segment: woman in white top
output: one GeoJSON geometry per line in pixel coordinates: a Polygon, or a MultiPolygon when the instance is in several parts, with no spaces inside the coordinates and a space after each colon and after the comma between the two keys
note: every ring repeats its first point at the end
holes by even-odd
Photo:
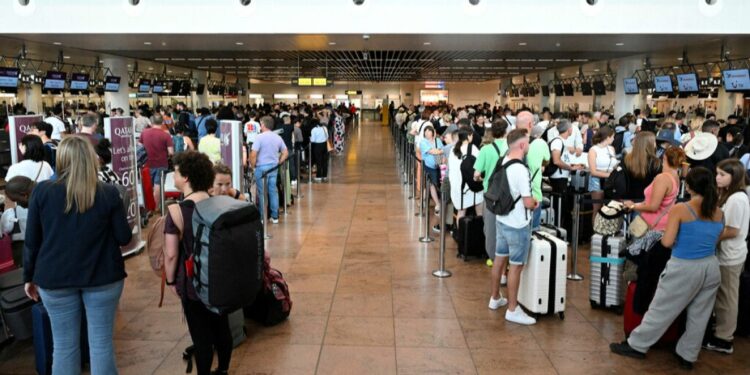
{"type": "Polygon", "coordinates": [[[747,187],[745,183],[746,172],[744,165],[735,159],[725,159],[716,166],[716,180],[719,191],[719,203],[724,213],[725,225],[720,237],[721,242],[717,253],[721,278],[721,282],[716,298],[714,310],[716,317],[715,333],[707,338],[704,348],[729,354],[733,353],[733,335],[736,329],[738,313],[738,306],[740,275],[745,264],[748,251],[746,239],[750,222],[750,201],[746,192],[747,187]]]}
{"type": "MultiPolygon", "coordinates": [[[[588,163],[590,171],[589,191],[592,193],[592,199],[599,200],[604,197],[604,182],[615,168],[618,164],[616,153],[612,144],[614,140],[614,133],[610,127],[600,127],[594,135],[592,140],[593,145],[588,152],[588,163]]],[[[602,205],[601,203],[594,203],[593,208],[592,220],[595,216],[602,205]]]]}
{"type": "Polygon", "coordinates": [[[10,166],[4,180],[8,181],[16,176],[24,176],[37,183],[43,181],[48,180],[54,173],[50,165],[44,159],[45,155],[43,142],[39,136],[28,134],[22,138],[18,146],[20,151],[23,156],[23,160],[10,166]]]}
{"type": "Polygon", "coordinates": [[[479,156],[479,149],[472,144],[473,137],[473,133],[463,128],[457,131],[458,140],[453,150],[448,157],[448,164],[449,178],[451,190],[450,194],[454,207],[458,210],[457,217],[459,220],[465,215],[466,209],[473,206],[477,215],[481,216],[483,211],[481,205],[483,202],[483,192],[481,191],[476,193],[471,191],[468,186],[463,186],[462,181],[461,164],[465,157],[469,153],[475,157],[479,156]]]}

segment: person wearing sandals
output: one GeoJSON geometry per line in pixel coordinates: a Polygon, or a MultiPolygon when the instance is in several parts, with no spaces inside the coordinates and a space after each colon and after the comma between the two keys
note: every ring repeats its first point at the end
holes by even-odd
{"type": "Polygon", "coordinates": [[[428,178],[430,195],[435,203],[435,214],[439,215],[440,202],[438,198],[438,191],[440,184],[440,177],[439,162],[443,153],[442,149],[443,145],[441,140],[436,135],[433,126],[426,126],[424,129],[424,137],[419,144],[419,148],[424,167],[428,178]]]}
{"type": "Polygon", "coordinates": [[[674,206],[670,212],[665,232],[661,240],[663,247],[672,248],[672,255],[659,281],[656,293],[641,323],[624,342],[610,344],[610,350],[616,354],[644,360],[648,349],[659,340],[673,322],[683,311],[687,310],[687,327],[677,343],[675,354],[680,366],[685,369],[692,369],[700,351],[709,318],[713,310],[714,304],[721,280],[719,262],[716,256],[716,247],[724,228],[724,216],[719,206],[719,196],[715,179],[712,172],[702,167],[691,169],[686,178],[686,187],[691,197],[690,201],[674,206]]]}

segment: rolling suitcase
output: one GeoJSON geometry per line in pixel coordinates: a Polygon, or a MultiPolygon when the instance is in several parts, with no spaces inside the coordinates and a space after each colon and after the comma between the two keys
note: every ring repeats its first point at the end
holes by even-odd
{"type": "Polygon", "coordinates": [[[458,227],[456,231],[456,240],[458,244],[458,251],[457,256],[466,261],[470,258],[478,258],[482,259],[487,258],[485,246],[484,225],[483,216],[465,216],[460,219],[458,223],[458,227]]]}
{"type": "Polygon", "coordinates": [[[625,258],[620,256],[620,252],[626,248],[626,239],[621,236],[604,236],[596,234],[592,236],[591,244],[590,267],[590,302],[592,308],[597,308],[612,309],[618,313],[622,312],[625,299],[625,291],[626,287],[623,277],[623,271],[625,258]]]}
{"type": "Polygon", "coordinates": [[[740,278],[739,296],[738,315],[737,326],[735,336],[750,336],[750,263],[746,262],[744,271],[741,273],[740,278]]]}
{"type": "Polygon", "coordinates": [[[542,223],[539,229],[539,231],[543,232],[550,235],[561,239],[565,241],[567,237],[567,230],[564,228],[556,226],[550,223],[542,223]]]}
{"type": "Polygon", "coordinates": [[[518,295],[518,302],[532,313],[541,314],[559,314],[560,319],[564,319],[566,296],[567,250],[567,242],[543,232],[533,232],[531,246],[527,263],[522,271],[518,295]]]}
{"type": "Polygon", "coordinates": [[[3,322],[16,340],[25,340],[32,337],[32,324],[31,309],[35,302],[27,297],[23,285],[20,285],[4,290],[0,296],[0,308],[2,311],[3,322]]]}
{"type": "MultiPolygon", "coordinates": [[[[46,309],[42,303],[37,303],[32,306],[33,326],[33,342],[35,357],[36,372],[40,375],[52,375],[53,343],[50,319],[46,309]]],[[[81,324],[81,365],[82,367],[89,362],[89,348],[87,336],[87,322],[83,314],[81,324]]]]}
{"type": "Polygon", "coordinates": [[[245,318],[242,308],[237,310],[228,314],[229,325],[233,340],[233,347],[237,347],[243,343],[246,339],[245,318]]]}
{"type": "MultiPolygon", "coordinates": [[[[639,326],[644,316],[635,312],[633,302],[637,285],[636,281],[628,284],[623,314],[624,332],[627,338],[633,330],[639,326]]],[[[676,343],[684,329],[684,318],[682,315],[674,322],[673,322],[658,342],[662,344],[671,344],[676,343]]]]}

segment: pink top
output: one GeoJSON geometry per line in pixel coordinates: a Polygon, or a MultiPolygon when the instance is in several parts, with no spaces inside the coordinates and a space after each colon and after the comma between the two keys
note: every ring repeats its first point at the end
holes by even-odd
{"type": "MultiPolygon", "coordinates": [[[[662,201],[658,210],[654,212],[641,212],[640,214],[645,221],[651,226],[653,230],[662,231],[666,229],[668,218],[668,213],[662,216],[658,223],[654,223],[665,210],[668,211],[676,201],[679,188],[678,185],[677,180],[670,176],[673,181],[672,191],[663,197],[662,201]]],[[[649,202],[651,198],[654,182],[652,182],[644,191],[644,202],[649,202]]]]}

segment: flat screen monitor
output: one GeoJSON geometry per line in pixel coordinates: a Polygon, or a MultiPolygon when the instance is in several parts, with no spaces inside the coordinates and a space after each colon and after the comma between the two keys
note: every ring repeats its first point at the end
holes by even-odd
{"type": "Polygon", "coordinates": [[[70,90],[79,92],[88,90],[89,82],[89,74],[72,74],[70,82],[70,90]]]}
{"type": "Polygon", "coordinates": [[[0,88],[17,88],[19,79],[19,69],[15,68],[0,68],[0,88]]]}
{"type": "Polygon", "coordinates": [[[166,82],[160,81],[156,81],[153,86],[153,91],[151,91],[155,94],[160,94],[164,93],[166,85],[166,82]]]}
{"type": "Polygon", "coordinates": [[[655,93],[673,93],[673,89],[671,76],[667,75],[662,76],[654,76],[655,93]]]}
{"type": "Polygon", "coordinates": [[[699,91],[699,87],[697,75],[694,73],[687,73],[685,74],[677,74],[678,90],[681,93],[695,93],[699,91]]]}
{"type": "Polygon", "coordinates": [[[107,92],[117,92],[119,91],[120,81],[120,77],[114,76],[109,76],[105,78],[104,91],[107,92]]]}
{"type": "Polygon", "coordinates": [[[623,84],[625,94],[631,95],[639,93],[639,89],[637,79],[635,78],[625,78],[623,81],[624,86],[623,84]]]}
{"type": "Polygon", "coordinates": [[[593,85],[594,94],[600,96],[606,95],[606,87],[603,81],[595,81],[594,80],[593,85]]]}
{"type": "Polygon", "coordinates": [[[537,93],[535,88],[533,87],[527,87],[527,90],[525,96],[530,97],[534,97],[536,94],[537,93]]]}
{"type": "Polygon", "coordinates": [[[560,84],[555,84],[554,87],[554,91],[556,96],[562,96],[563,94],[563,86],[560,84]]]}
{"type": "Polygon", "coordinates": [[[541,87],[542,95],[543,96],[548,97],[550,94],[549,86],[545,85],[541,87]]]}
{"type": "Polygon", "coordinates": [[[572,84],[564,84],[563,87],[564,92],[564,96],[574,96],[574,89],[572,84]]]}
{"type": "Polygon", "coordinates": [[[593,92],[592,90],[592,86],[590,82],[581,82],[581,86],[580,86],[582,94],[582,95],[587,96],[591,96],[593,92]]]}
{"type": "Polygon", "coordinates": [[[205,84],[198,84],[196,90],[196,94],[199,95],[203,95],[205,91],[205,84]]]}
{"type": "Polygon", "coordinates": [[[148,93],[151,89],[151,81],[147,79],[142,79],[139,81],[138,88],[138,92],[144,93],[148,93]]]}
{"type": "Polygon", "coordinates": [[[65,86],[66,74],[65,72],[48,71],[46,76],[43,87],[44,90],[63,90],[65,86]]]}
{"type": "Polygon", "coordinates": [[[730,92],[737,91],[750,91],[750,71],[747,69],[736,69],[734,70],[725,70],[722,72],[725,90],[730,92]]]}
{"type": "Polygon", "coordinates": [[[191,87],[191,82],[188,80],[184,80],[180,82],[180,86],[179,95],[182,96],[188,96],[190,95],[191,87]]]}

